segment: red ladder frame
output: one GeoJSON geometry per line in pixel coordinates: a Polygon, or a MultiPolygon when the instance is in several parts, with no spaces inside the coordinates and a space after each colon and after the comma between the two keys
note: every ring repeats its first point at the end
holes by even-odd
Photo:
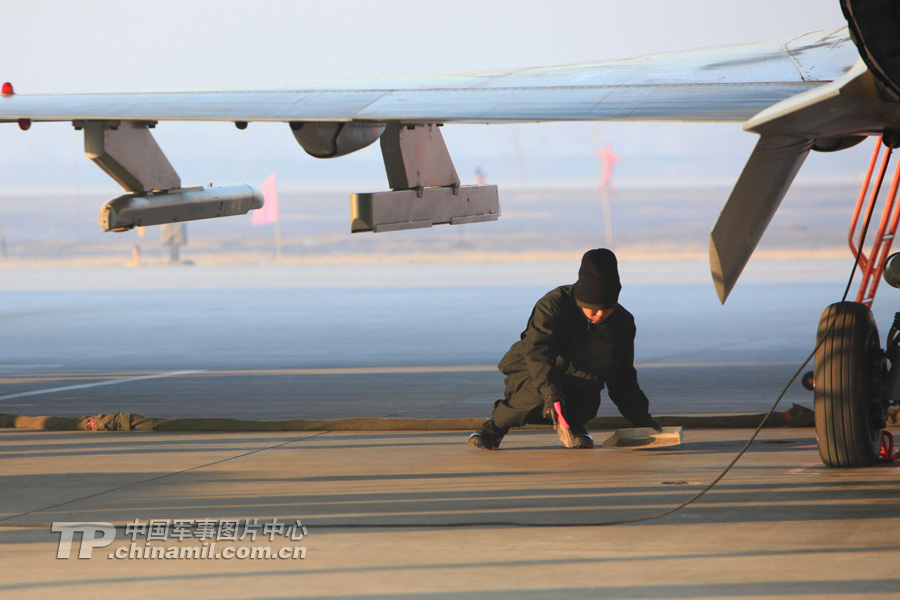
{"type": "MultiPolygon", "coordinates": [[[[862,270],[863,277],[856,301],[871,307],[880,281],[880,270],[890,251],[900,219],[900,202],[897,202],[900,183],[900,163],[896,167],[877,233],[869,254],[859,250],[865,234],[865,228],[859,232],[859,242],[855,244],[854,237],[864,202],[869,189],[873,173],[883,147],[881,137],[878,137],[860,193],[851,223],[848,241],[855,258],[859,253],[859,265],[862,270]]],[[[891,157],[891,150],[887,149],[882,159],[877,183],[872,190],[866,209],[867,215],[871,210],[876,200],[891,157]]]]}

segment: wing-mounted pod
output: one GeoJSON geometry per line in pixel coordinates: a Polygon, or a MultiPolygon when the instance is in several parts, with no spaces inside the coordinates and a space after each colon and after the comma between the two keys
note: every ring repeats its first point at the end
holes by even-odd
{"type": "Polygon", "coordinates": [[[99,222],[104,231],[127,231],[136,226],[145,226],[244,214],[253,209],[262,208],[264,201],[261,191],[247,184],[172,189],[170,190],[122,195],[110,201],[101,208],[99,222]]]}
{"type": "Polygon", "coordinates": [[[437,124],[408,124],[389,122],[381,136],[381,148],[389,185],[393,191],[384,192],[351,194],[351,229],[353,233],[369,231],[379,232],[428,227],[439,224],[458,224],[497,220],[500,214],[497,186],[491,185],[461,186],[459,178],[437,124]]]}
{"type": "Polygon", "coordinates": [[[102,207],[98,221],[105,231],[126,231],[136,226],[145,226],[242,214],[263,206],[263,196],[259,190],[248,185],[211,187],[181,188],[180,178],[148,130],[156,123],[133,121],[75,121],[75,128],[84,130],[85,152],[88,157],[129,193],[112,200],[102,207]]]}
{"type": "Polygon", "coordinates": [[[391,192],[351,194],[351,232],[379,232],[427,227],[439,224],[457,224],[496,220],[500,212],[496,186],[462,186],[437,124],[411,124],[356,121],[343,122],[290,122],[294,137],[307,153],[318,158],[330,158],[342,156],[366,147],[379,139],[391,192]]]}
{"type": "Polygon", "coordinates": [[[343,156],[366,147],[378,140],[385,130],[385,124],[377,122],[354,121],[346,122],[295,122],[290,123],[291,130],[296,140],[308,154],[317,158],[330,158],[343,156]]]}

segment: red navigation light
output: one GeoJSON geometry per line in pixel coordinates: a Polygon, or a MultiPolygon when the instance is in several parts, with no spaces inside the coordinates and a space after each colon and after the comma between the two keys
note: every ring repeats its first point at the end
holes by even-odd
{"type": "Polygon", "coordinates": [[[13,85],[9,82],[5,82],[0,89],[0,95],[5,96],[10,96],[14,94],[13,85]]]}
{"type": "Polygon", "coordinates": [[[18,124],[19,128],[23,131],[28,131],[26,130],[30,129],[32,123],[31,119],[24,118],[20,118],[19,120],[18,118],[18,124]]]}

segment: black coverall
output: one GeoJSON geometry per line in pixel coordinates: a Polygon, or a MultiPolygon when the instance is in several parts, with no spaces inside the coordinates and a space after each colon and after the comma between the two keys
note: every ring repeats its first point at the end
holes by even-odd
{"type": "Polygon", "coordinates": [[[530,423],[546,423],[541,414],[544,400],[553,395],[563,395],[566,399],[567,421],[576,432],[597,413],[601,399],[600,392],[606,384],[610,397],[622,415],[637,427],[650,425],[649,402],[639,385],[634,367],[634,341],[636,330],[633,316],[620,304],[602,324],[592,325],[575,301],[572,284],[549,291],[535,306],[525,330],[499,363],[499,369],[505,376],[505,398],[495,404],[492,418],[496,427],[501,430],[530,423]]]}

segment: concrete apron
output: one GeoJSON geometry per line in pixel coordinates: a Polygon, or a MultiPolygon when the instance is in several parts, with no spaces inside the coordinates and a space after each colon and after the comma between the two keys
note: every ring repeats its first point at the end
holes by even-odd
{"type": "Polygon", "coordinates": [[[361,598],[568,598],[895,597],[900,580],[888,566],[900,559],[900,546],[889,532],[900,526],[900,464],[844,471],[822,467],[812,429],[768,429],[718,486],[689,507],[659,519],[612,526],[606,524],[652,516],[686,501],[711,482],[750,436],[750,430],[688,430],[681,445],[667,448],[566,450],[553,431],[513,431],[497,452],[469,448],[461,432],[338,432],[207,434],[1,431],[0,560],[6,576],[0,586],[2,597],[105,597],[158,598],[165,594],[196,598],[354,597],[361,598]],[[182,521],[302,522],[308,533],[296,542],[280,534],[236,541],[197,537],[157,539],[126,535],[127,524],[182,521]],[[91,521],[116,525],[115,539],[86,559],[58,557],[60,534],[50,532],[52,522],[91,521]],[[145,546],[209,548],[214,542],[219,553],[226,547],[305,548],[304,558],[138,558],[145,546]]]}

